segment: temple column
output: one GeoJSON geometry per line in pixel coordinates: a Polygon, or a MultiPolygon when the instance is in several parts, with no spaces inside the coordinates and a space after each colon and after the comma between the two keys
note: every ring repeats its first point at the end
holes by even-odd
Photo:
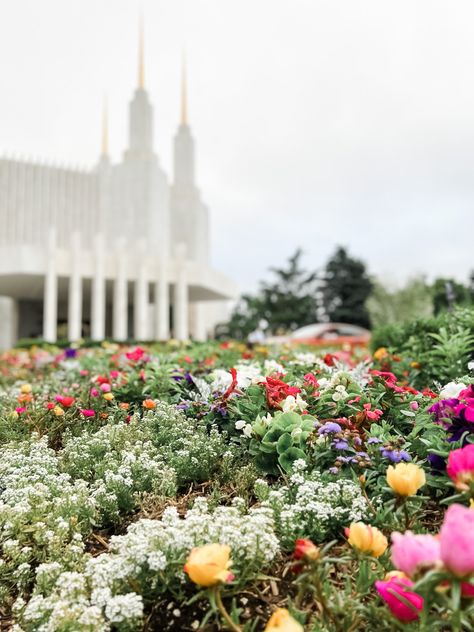
{"type": "Polygon", "coordinates": [[[166,263],[162,260],[160,263],[159,272],[159,277],[155,284],[155,336],[157,340],[168,340],[170,333],[169,310],[169,292],[166,267],[166,263]]]}
{"type": "Polygon", "coordinates": [[[147,273],[146,260],[146,253],[145,246],[142,242],[138,248],[139,256],[137,276],[135,281],[134,302],[134,338],[137,340],[146,340],[149,338],[148,325],[148,309],[149,297],[147,273]]]}
{"type": "Polygon", "coordinates": [[[103,236],[99,232],[95,237],[94,268],[94,272],[92,282],[91,328],[91,338],[96,341],[103,340],[105,336],[105,284],[104,261],[104,255],[103,236]]]}
{"type": "Polygon", "coordinates": [[[76,231],[72,237],[72,257],[71,274],[69,282],[68,305],[68,335],[69,341],[78,341],[82,336],[82,282],[80,266],[80,233],[76,231]]]}
{"type": "Polygon", "coordinates": [[[174,337],[179,340],[187,340],[189,336],[188,319],[189,321],[188,289],[187,282],[185,254],[185,249],[181,243],[178,250],[177,263],[177,277],[174,289],[174,337]]]}
{"type": "Polygon", "coordinates": [[[128,339],[128,286],[126,273],[125,240],[121,240],[117,243],[116,258],[116,275],[114,283],[113,306],[113,339],[121,341],[128,339]]]}
{"type": "Polygon", "coordinates": [[[56,232],[55,228],[51,228],[48,235],[47,262],[44,289],[43,312],[43,337],[45,341],[52,343],[56,342],[57,338],[57,321],[58,299],[58,285],[56,259],[56,232]]]}
{"type": "Polygon", "coordinates": [[[204,341],[207,339],[206,330],[205,316],[204,312],[205,306],[202,302],[192,302],[189,307],[190,311],[191,333],[194,341],[204,341]]]}

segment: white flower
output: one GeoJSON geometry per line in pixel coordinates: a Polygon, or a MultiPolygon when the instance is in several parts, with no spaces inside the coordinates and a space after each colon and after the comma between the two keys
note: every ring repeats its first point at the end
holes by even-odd
{"type": "Polygon", "coordinates": [[[457,398],[461,391],[467,388],[465,384],[461,383],[456,383],[452,381],[445,385],[440,392],[440,398],[445,399],[453,398],[457,398]]]}
{"type": "Polygon", "coordinates": [[[297,408],[297,404],[296,399],[293,395],[288,395],[290,396],[287,396],[282,405],[282,409],[284,413],[293,411],[297,408]]]}
{"type": "Polygon", "coordinates": [[[343,399],[343,395],[339,392],[335,392],[332,396],[333,401],[337,402],[343,399]]]}
{"type": "Polygon", "coordinates": [[[282,405],[283,412],[291,412],[297,410],[302,412],[307,408],[308,404],[301,397],[298,392],[296,398],[292,395],[287,396],[282,405]]]}
{"type": "Polygon", "coordinates": [[[246,424],[243,430],[243,434],[248,437],[251,437],[252,435],[252,428],[251,424],[246,424]]]}
{"type": "Polygon", "coordinates": [[[238,430],[243,430],[247,424],[248,423],[244,420],[239,420],[235,422],[235,429],[238,430]]]}
{"type": "Polygon", "coordinates": [[[474,361],[472,361],[468,363],[467,367],[469,371],[474,371],[474,361]]]}

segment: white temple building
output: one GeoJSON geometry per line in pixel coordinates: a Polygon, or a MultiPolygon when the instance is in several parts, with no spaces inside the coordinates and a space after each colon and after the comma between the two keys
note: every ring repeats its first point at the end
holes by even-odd
{"type": "Polygon", "coordinates": [[[104,111],[102,151],[97,164],[91,170],[78,170],[0,157],[0,319],[0,348],[11,347],[18,338],[39,337],[53,343],[61,336],[73,342],[87,336],[97,341],[109,337],[116,340],[189,339],[203,340],[210,335],[216,320],[216,308],[238,295],[235,284],[210,266],[210,250],[208,212],[195,182],[195,145],[188,121],[185,70],[183,66],[181,121],[174,139],[174,179],[170,184],[153,148],[153,110],[144,82],[143,37],[140,33],[138,84],[129,107],[129,141],[120,163],[111,163],[108,154],[107,115],[104,111]]]}

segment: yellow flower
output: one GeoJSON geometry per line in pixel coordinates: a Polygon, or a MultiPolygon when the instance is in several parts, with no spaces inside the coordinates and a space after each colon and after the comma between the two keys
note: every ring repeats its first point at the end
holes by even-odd
{"type": "Polygon", "coordinates": [[[32,390],[32,386],[29,384],[23,384],[20,389],[22,394],[27,394],[31,393],[32,390]]]}
{"type": "Polygon", "coordinates": [[[213,586],[222,582],[230,582],[233,578],[232,573],[228,570],[231,564],[230,558],[230,547],[226,545],[216,544],[209,544],[192,549],[185,565],[184,570],[192,581],[201,586],[208,587],[213,586]]]}
{"type": "Polygon", "coordinates": [[[373,527],[362,522],[358,522],[356,523],[352,523],[347,531],[348,541],[351,546],[365,553],[367,553],[375,557],[381,556],[387,548],[388,544],[387,538],[375,527],[373,527]]]}
{"type": "Polygon", "coordinates": [[[380,347],[374,352],[373,356],[375,360],[379,361],[383,359],[389,355],[387,349],[384,347],[380,347]]]}
{"type": "Polygon", "coordinates": [[[113,393],[109,392],[103,395],[103,399],[104,399],[108,401],[112,401],[114,398],[114,397],[113,393]]]}
{"type": "Polygon", "coordinates": [[[66,413],[65,412],[60,406],[55,406],[53,410],[54,415],[57,416],[62,416],[66,413]]]}
{"type": "Polygon", "coordinates": [[[276,610],[268,621],[266,626],[264,632],[304,632],[303,626],[292,617],[287,609],[281,608],[276,610]]]}
{"type": "Polygon", "coordinates": [[[395,467],[391,465],[388,467],[386,475],[387,481],[389,485],[396,494],[400,496],[408,496],[415,495],[420,488],[426,483],[426,479],[424,469],[413,463],[398,463],[395,467]]]}

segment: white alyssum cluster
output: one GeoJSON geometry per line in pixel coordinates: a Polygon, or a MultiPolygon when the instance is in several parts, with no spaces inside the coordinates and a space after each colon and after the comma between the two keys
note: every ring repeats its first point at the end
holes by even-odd
{"type": "MultiPolygon", "coordinates": [[[[256,573],[273,561],[279,550],[278,540],[274,532],[272,509],[262,507],[253,509],[246,513],[242,499],[237,499],[232,507],[220,507],[210,512],[206,498],[199,498],[183,520],[174,507],[167,508],[161,520],[140,520],[130,526],[126,535],[111,537],[109,552],[87,561],[82,573],[58,573],[58,567],[41,568],[35,594],[23,610],[21,620],[26,630],[45,632],[68,629],[67,624],[73,615],[77,621],[95,618],[94,630],[127,629],[142,618],[144,609],[143,593],[152,600],[172,586],[178,586],[186,581],[183,564],[191,549],[196,546],[216,542],[229,545],[232,551],[233,569],[235,573],[256,573]],[[39,591],[45,571],[49,570],[53,585],[43,594],[39,591]]],[[[89,627],[74,628],[85,632],[89,627]]]]}
{"type": "Polygon", "coordinates": [[[272,508],[278,532],[284,546],[292,548],[295,538],[302,537],[311,538],[316,541],[321,541],[329,535],[338,533],[342,528],[352,522],[360,521],[367,513],[367,504],[359,487],[349,480],[343,479],[336,481],[324,482],[319,471],[306,472],[306,462],[299,460],[294,463],[294,472],[290,477],[288,485],[275,489],[268,488],[263,480],[258,480],[256,484],[256,493],[263,501],[263,506],[272,508]]]}
{"type": "Polygon", "coordinates": [[[107,520],[118,519],[122,511],[128,511],[134,507],[136,494],[144,491],[172,497],[176,492],[176,474],[174,469],[165,463],[161,449],[154,445],[146,428],[140,428],[138,422],[132,424],[108,424],[94,434],[68,438],[60,456],[64,468],[75,477],[85,476],[90,484],[91,496],[100,508],[102,514],[107,520]]]}

